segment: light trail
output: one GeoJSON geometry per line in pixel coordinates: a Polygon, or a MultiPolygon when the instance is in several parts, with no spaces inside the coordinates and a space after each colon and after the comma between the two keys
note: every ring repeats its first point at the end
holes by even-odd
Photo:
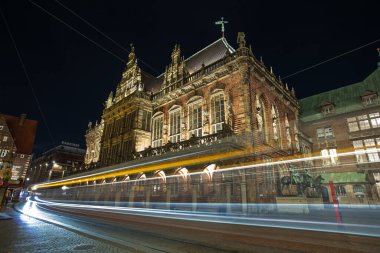
{"type": "MultiPolygon", "coordinates": [[[[265,148],[259,147],[255,149],[250,148],[244,150],[240,150],[218,154],[209,155],[193,159],[191,156],[202,154],[210,151],[206,150],[164,159],[143,163],[140,165],[135,165],[125,166],[108,171],[95,173],[90,175],[80,176],[74,178],[70,178],[57,181],[33,185],[31,190],[36,190],[40,188],[46,188],[80,183],[88,181],[93,181],[101,179],[105,179],[132,174],[136,174],[143,171],[144,173],[152,171],[169,169],[175,167],[184,167],[190,165],[202,163],[210,163],[222,159],[230,159],[241,156],[251,154],[255,152],[265,150],[265,148]],[[188,158],[183,160],[178,161],[178,158],[188,158]],[[177,161],[170,161],[174,159],[177,161]]],[[[316,152],[305,158],[305,154],[277,158],[273,158],[274,161],[268,162],[261,160],[256,161],[237,166],[219,166],[224,171],[239,170],[269,166],[293,163],[298,163],[304,161],[311,161],[330,158],[331,156],[316,155],[316,152]]],[[[358,151],[351,148],[338,150],[341,151],[335,155],[337,157],[350,156],[380,151],[379,146],[374,146],[370,152],[363,150],[358,151]]],[[[201,172],[194,172],[191,174],[199,173],[203,173],[201,172]]]]}
{"type": "MultiPolygon", "coordinates": [[[[235,213],[231,214],[199,211],[175,211],[171,210],[140,208],[135,208],[95,205],[86,205],[79,203],[78,204],[47,201],[37,198],[34,200],[28,200],[30,204],[27,203],[22,211],[30,215],[34,215],[28,208],[30,205],[32,211],[41,218],[43,218],[43,213],[37,210],[36,206],[44,208],[44,206],[53,207],[60,209],[73,209],[78,210],[84,213],[91,211],[98,213],[107,213],[106,217],[112,217],[112,214],[129,215],[133,215],[160,218],[204,222],[222,223],[235,225],[256,226],[292,229],[327,232],[380,237],[380,224],[364,224],[371,221],[371,219],[358,223],[339,223],[324,221],[318,221],[318,216],[308,215],[308,220],[304,219],[295,219],[296,215],[283,214],[283,218],[269,217],[259,217],[244,215],[240,213],[235,213]]],[[[361,206],[361,208],[353,209],[347,209],[356,217],[360,214],[368,211],[369,207],[361,206]]],[[[378,214],[380,211],[380,206],[372,206],[370,211],[375,210],[378,214]]],[[[191,206],[191,203],[172,203],[178,205],[187,205],[191,206]]],[[[294,208],[303,208],[298,204],[290,204],[294,208]]],[[[205,204],[202,205],[206,208],[214,204],[205,204]]],[[[257,204],[248,204],[254,208],[257,204]]],[[[277,206],[279,204],[264,204],[267,205],[273,205],[277,206]]],[[[344,204],[342,212],[345,213],[344,204]]],[[[157,203],[161,205],[166,203],[157,203]]],[[[225,203],[219,204],[216,205],[222,205],[225,203]]]]}

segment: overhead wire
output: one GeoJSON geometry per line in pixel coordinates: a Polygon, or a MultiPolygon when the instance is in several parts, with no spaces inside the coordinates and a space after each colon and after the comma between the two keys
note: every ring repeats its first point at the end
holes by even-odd
{"type": "Polygon", "coordinates": [[[53,14],[41,6],[37,4],[31,0],[28,1],[31,3],[47,14],[55,19],[68,27],[75,32],[88,40],[97,46],[102,49],[106,52],[112,55],[119,60],[124,63],[128,63],[126,61],[115,54],[98,43],[92,39],[88,37],[75,28],[53,14]]]}
{"type": "Polygon", "coordinates": [[[1,8],[0,9],[0,13],[4,22],[5,26],[10,37],[14,47],[17,54],[17,56],[21,64],[24,73],[30,88],[33,96],[36,103],[41,116],[53,145],[55,145],[55,140],[49,127],[44,113],[43,111],[37,95],[34,88],[30,77],[28,73],[20,52],[18,48],[15,40],[11,32],[9,25],[3,12],[1,8]]]}
{"type": "Polygon", "coordinates": [[[285,79],[298,74],[316,67],[326,63],[334,60],[343,56],[351,53],[368,46],[380,41],[380,37],[379,39],[373,41],[366,44],[353,49],[338,55],[311,66],[300,70],[292,74],[286,76],[281,79],[285,79]]]}
{"type": "MultiPolygon", "coordinates": [[[[121,49],[128,53],[129,55],[130,51],[125,48],[119,43],[103,32],[98,28],[93,25],[88,21],[75,12],[71,9],[65,5],[61,2],[57,0],[54,1],[58,3],[58,4],[69,12],[76,17],[85,23],[93,29],[108,39],[121,49]]],[[[138,61],[142,63],[149,68],[155,72],[155,74],[159,74],[161,73],[140,58],[138,58],[138,61]]]]}

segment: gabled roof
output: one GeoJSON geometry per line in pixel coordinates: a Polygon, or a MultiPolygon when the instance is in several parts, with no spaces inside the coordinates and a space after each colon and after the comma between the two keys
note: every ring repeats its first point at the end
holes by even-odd
{"type": "Polygon", "coordinates": [[[20,123],[20,117],[12,116],[10,115],[0,114],[0,118],[1,116],[4,118],[13,138],[17,149],[17,153],[22,154],[32,154],[32,151],[35,139],[37,127],[37,120],[24,119],[22,125],[20,123]]]}
{"type": "Polygon", "coordinates": [[[321,112],[320,107],[324,102],[329,101],[335,104],[335,111],[334,115],[363,109],[363,105],[361,97],[364,94],[369,91],[380,93],[380,68],[378,68],[368,76],[364,81],[339,88],[318,94],[299,100],[301,111],[301,115],[300,119],[305,122],[319,119],[323,117],[321,112]]]}
{"type": "Polygon", "coordinates": [[[185,66],[186,68],[189,72],[191,74],[198,70],[202,67],[202,63],[206,66],[218,60],[223,58],[227,53],[231,53],[235,52],[235,49],[231,46],[228,43],[225,38],[221,38],[194,54],[185,60],[185,66]]]}
{"type": "MultiPolygon", "coordinates": [[[[185,62],[185,66],[188,72],[191,74],[202,68],[202,63],[206,66],[223,58],[227,53],[232,53],[236,50],[229,44],[225,38],[221,38],[207,46],[202,49],[186,59],[185,62]]],[[[163,73],[157,77],[162,81],[163,73]]]]}

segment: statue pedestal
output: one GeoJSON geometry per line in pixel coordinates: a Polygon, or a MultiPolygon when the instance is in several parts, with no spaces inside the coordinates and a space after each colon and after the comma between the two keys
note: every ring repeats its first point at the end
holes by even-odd
{"type": "Polygon", "coordinates": [[[288,196],[290,197],[283,196],[285,197],[276,197],[277,209],[278,212],[283,213],[283,212],[288,213],[301,213],[308,214],[309,212],[308,203],[308,199],[304,197],[294,197],[288,196]]]}

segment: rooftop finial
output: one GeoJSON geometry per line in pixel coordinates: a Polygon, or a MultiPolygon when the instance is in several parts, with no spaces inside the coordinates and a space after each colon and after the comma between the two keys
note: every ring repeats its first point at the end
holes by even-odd
{"type": "Polygon", "coordinates": [[[225,30],[224,24],[227,24],[228,22],[229,21],[224,21],[224,16],[223,18],[222,16],[220,21],[216,21],[215,24],[215,25],[219,25],[221,26],[222,38],[224,38],[224,34],[225,30]]]}

